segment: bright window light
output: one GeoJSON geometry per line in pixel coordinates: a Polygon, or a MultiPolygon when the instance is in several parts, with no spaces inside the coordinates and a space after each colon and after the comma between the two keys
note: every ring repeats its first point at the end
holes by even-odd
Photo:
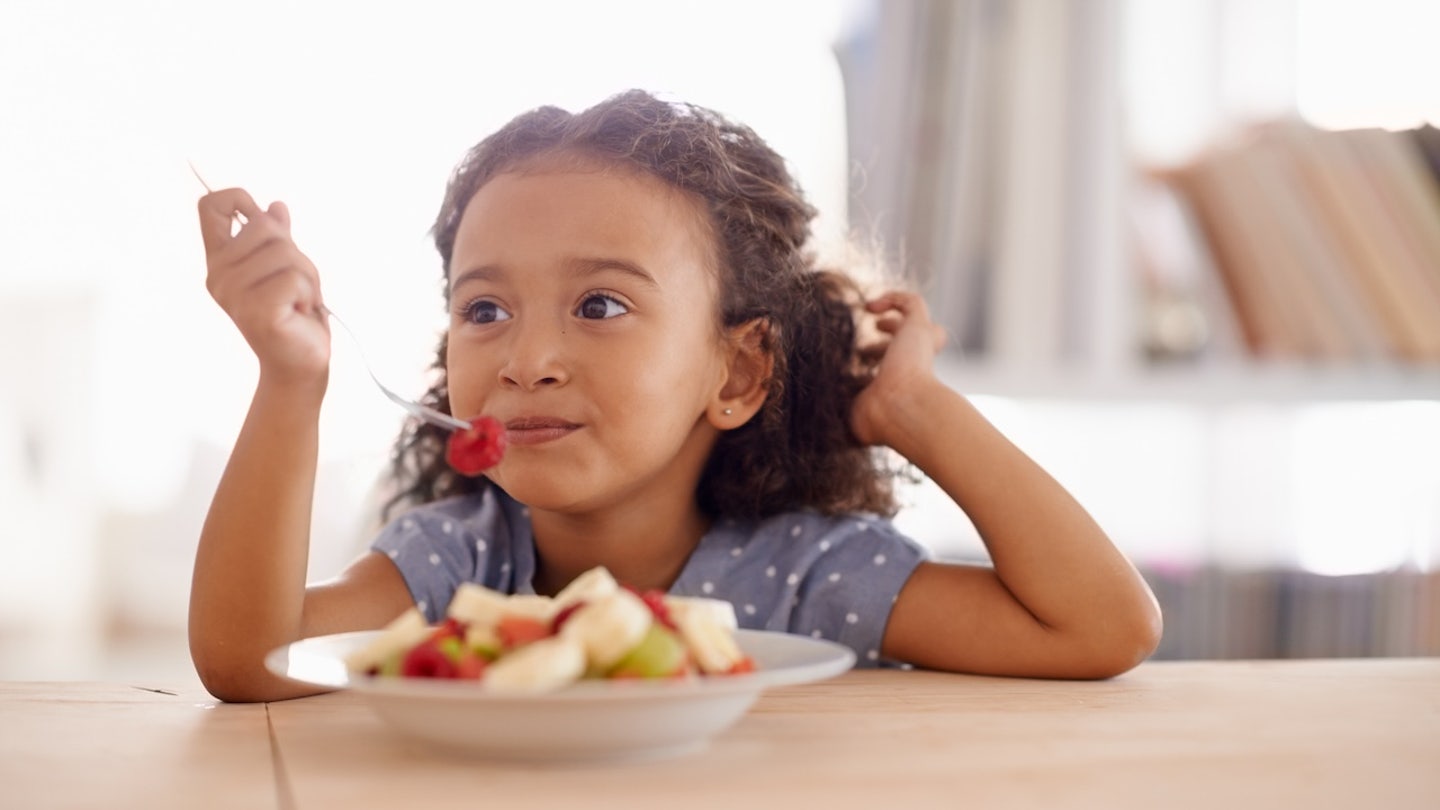
{"type": "Polygon", "coordinates": [[[1319,126],[1336,129],[1364,127],[1409,128],[1427,121],[1440,125],[1440,48],[1435,45],[1435,32],[1440,29],[1440,3],[1427,0],[1303,0],[1297,5],[1297,105],[1302,116],[1319,126]]]}
{"type": "Polygon", "coordinates": [[[1297,561],[1307,570],[1330,575],[1358,574],[1407,567],[1429,570],[1440,529],[1440,419],[1440,402],[1406,402],[1316,405],[1301,409],[1295,421],[1291,509],[1296,518],[1297,561]]]}
{"type": "Polygon", "coordinates": [[[1440,29],[1440,2],[1422,0],[1124,0],[1123,75],[1127,136],[1133,156],[1144,165],[1171,165],[1187,161],[1217,137],[1255,122],[1298,114],[1318,126],[1335,129],[1373,127],[1403,129],[1429,122],[1440,126],[1440,49],[1434,45],[1434,32],[1440,29]]]}

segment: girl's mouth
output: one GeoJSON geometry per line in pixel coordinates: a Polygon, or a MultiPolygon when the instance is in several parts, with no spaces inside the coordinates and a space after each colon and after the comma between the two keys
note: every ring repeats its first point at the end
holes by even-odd
{"type": "Polygon", "coordinates": [[[523,417],[509,420],[505,423],[507,443],[512,446],[531,446],[550,442],[567,436],[580,428],[580,425],[556,418],[536,416],[537,417],[523,417]]]}

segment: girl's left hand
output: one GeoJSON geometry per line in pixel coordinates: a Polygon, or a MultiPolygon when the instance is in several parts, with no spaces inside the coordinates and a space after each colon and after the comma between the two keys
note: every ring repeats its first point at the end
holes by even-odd
{"type": "Polygon", "coordinates": [[[917,293],[890,291],[865,304],[866,311],[876,316],[876,326],[883,336],[877,343],[861,347],[862,356],[881,358],[876,376],[857,396],[851,411],[851,429],[858,440],[867,445],[892,444],[888,436],[896,415],[907,411],[904,406],[922,387],[939,383],[933,369],[935,357],[947,340],[945,330],[931,320],[926,302],[917,293]]]}

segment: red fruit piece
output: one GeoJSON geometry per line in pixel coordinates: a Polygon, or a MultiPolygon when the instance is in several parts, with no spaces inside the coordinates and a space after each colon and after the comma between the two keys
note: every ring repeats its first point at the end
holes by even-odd
{"type": "Polygon", "coordinates": [[[733,675],[747,674],[757,671],[757,666],[753,659],[747,656],[738,661],[728,670],[726,674],[733,675]]]}
{"type": "Polygon", "coordinates": [[[455,674],[455,666],[451,659],[440,649],[437,642],[433,639],[420,642],[408,652],[402,661],[400,675],[408,677],[431,678],[453,678],[455,674]]]}
{"type": "Polygon", "coordinates": [[[439,641],[445,638],[464,638],[467,627],[465,623],[453,617],[447,616],[434,629],[429,638],[433,641],[439,641]]]}
{"type": "Polygon", "coordinates": [[[553,635],[559,634],[564,625],[586,602],[582,600],[568,605],[557,613],[553,618],[550,625],[550,633],[553,635]]]}
{"type": "Polygon", "coordinates": [[[455,471],[466,476],[476,476],[500,462],[505,449],[505,428],[499,421],[490,416],[482,416],[472,422],[470,429],[453,431],[447,441],[446,460],[455,471]]]}
{"type": "Polygon", "coordinates": [[[507,615],[500,618],[496,626],[496,633],[505,649],[509,650],[551,636],[550,626],[546,623],[534,618],[507,615]]]}
{"type": "Polygon", "coordinates": [[[481,679],[487,666],[486,660],[472,651],[467,650],[461,654],[460,660],[456,663],[454,675],[455,679],[476,680],[481,679]]]}
{"type": "Polygon", "coordinates": [[[625,586],[638,596],[650,610],[655,621],[673,632],[678,630],[664,601],[665,592],[655,589],[639,592],[632,588],[625,586]]]}

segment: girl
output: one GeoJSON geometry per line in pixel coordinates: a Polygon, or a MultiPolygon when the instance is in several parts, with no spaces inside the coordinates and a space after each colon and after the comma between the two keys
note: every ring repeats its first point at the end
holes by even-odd
{"type": "Polygon", "coordinates": [[[433,234],[442,259],[450,325],[439,346],[429,404],[466,419],[492,415],[506,426],[508,452],[483,478],[461,478],[444,465],[444,431],[414,423],[396,446],[397,505],[408,507],[338,579],[306,588],[304,581],[321,401],[326,387],[330,339],[316,270],[289,238],[289,211],[278,202],[263,210],[241,189],[213,192],[199,201],[211,294],[234,321],[261,361],[255,396],[201,533],[192,588],[189,644],[198,673],[212,695],[237,702],[304,695],[306,688],[270,676],[261,663],[267,650],[304,637],[381,626],[412,605],[438,620],[458,584],[470,580],[507,592],[554,594],[582,571],[602,564],[627,585],[731,600],[742,626],[824,636],[855,648],[861,666],[889,660],[956,672],[1099,679],[1126,671],[1152,653],[1161,634],[1159,609],[1144,581],[1073,498],[932,372],[943,337],[914,293],[892,292],[867,301],[843,275],[816,268],[806,246],[813,213],[777,155],[753,132],[703,108],[666,102],[635,90],[576,114],[547,107],[522,115],[470,151],[451,178],[433,234]],[[992,567],[934,563],[883,519],[896,511],[882,449],[889,446],[938,483],[972,519],[992,556],[992,567]],[[861,345],[858,326],[873,320],[878,341],[861,345]],[[247,223],[232,236],[236,213],[247,223]]]}

